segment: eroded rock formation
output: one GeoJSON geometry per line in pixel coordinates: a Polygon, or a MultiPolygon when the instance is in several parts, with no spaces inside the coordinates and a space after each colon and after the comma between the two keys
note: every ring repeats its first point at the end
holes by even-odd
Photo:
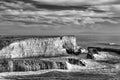
{"type": "Polygon", "coordinates": [[[19,72],[23,71],[21,72],[28,71],[36,71],[41,70],[56,69],[63,69],[63,70],[67,69],[67,66],[65,61],[61,62],[62,61],[56,61],[44,60],[38,59],[40,58],[35,59],[34,57],[34,59],[28,58],[30,59],[26,58],[28,59],[4,59],[6,60],[3,59],[1,60],[0,65],[0,72],[19,72]]]}
{"type": "Polygon", "coordinates": [[[118,52],[117,53],[118,49],[114,50],[116,49],[103,48],[99,47],[88,47],[88,51],[89,51],[87,55],[87,58],[97,60],[107,60],[116,59],[120,59],[120,56],[118,52]]]}

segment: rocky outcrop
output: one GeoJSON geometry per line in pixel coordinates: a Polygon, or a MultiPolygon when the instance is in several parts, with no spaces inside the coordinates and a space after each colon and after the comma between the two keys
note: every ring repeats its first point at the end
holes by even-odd
{"type": "Polygon", "coordinates": [[[59,60],[59,58],[55,58],[58,60],[43,59],[37,58],[38,59],[32,58],[27,58],[25,59],[5,59],[4,61],[4,58],[0,64],[1,65],[0,69],[0,72],[22,72],[20,71],[24,72],[27,71],[31,71],[46,70],[53,69],[68,70],[75,70],[90,69],[103,68],[107,66],[100,64],[100,63],[90,59],[80,59],[70,58],[66,58],[66,60],[59,60]]]}
{"type": "Polygon", "coordinates": [[[68,70],[80,70],[78,71],[82,70],[95,69],[93,70],[98,69],[99,69],[102,68],[100,69],[107,67],[106,65],[103,65],[96,61],[89,59],[82,59],[80,60],[74,59],[73,58],[71,63],[71,59],[69,59],[69,62],[66,62],[68,70]],[[74,62],[75,62],[75,63],[74,64],[74,62]]]}
{"type": "Polygon", "coordinates": [[[39,60],[33,60],[35,59],[31,60],[26,60],[22,59],[24,60],[17,60],[13,61],[13,68],[12,66],[11,71],[15,72],[18,71],[36,71],[41,70],[54,69],[67,69],[65,62],[55,62],[51,61],[41,60],[37,59],[39,60]]]}
{"type": "Polygon", "coordinates": [[[27,58],[25,59],[4,59],[0,60],[0,72],[19,72],[23,71],[21,72],[30,71],[34,71],[43,70],[54,69],[58,69],[67,70],[67,66],[65,61],[56,61],[46,60],[42,60],[39,58],[35,59],[37,58],[27,58]]]}
{"type": "Polygon", "coordinates": [[[89,51],[87,55],[87,58],[97,60],[107,60],[116,59],[120,59],[120,55],[115,51],[114,52],[115,49],[104,48],[98,47],[88,47],[88,51],[89,51]]]}
{"type": "Polygon", "coordinates": [[[77,45],[76,42],[76,38],[71,36],[72,37],[63,37],[47,38],[30,38],[18,41],[16,41],[5,47],[0,50],[0,58],[18,58],[29,57],[33,57],[40,56],[44,57],[49,56],[47,57],[53,56],[68,55],[66,52],[66,49],[64,48],[68,48],[68,47],[73,50],[74,50],[77,45]]]}
{"type": "Polygon", "coordinates": [[[9,67],[8,60],[3,59],[1,60],[0,61],[0,72],[9,72],[10,71],[9,67]]]}

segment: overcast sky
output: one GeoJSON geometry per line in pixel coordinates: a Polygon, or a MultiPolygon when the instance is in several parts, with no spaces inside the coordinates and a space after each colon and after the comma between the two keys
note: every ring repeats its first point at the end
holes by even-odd
{"type": "Polygon", "coordinates": [[[120,12],[120,0],[0,0],[0,34],[9,34],[13,35],[34,34],[47,35],[66,34],[83,34],[94,33],[92,34],[101,33],[120,34],[120,18],[119,20],[120,12]]]}
{"type": "Polygon", "coordinates": [[[118,3],[120,2],[119,0],[32,0],[35,1],[41,4],[41,3],[44,4],[58,5],[65,6],[73,6],[86,5],[92,5],[101,4],[105,4],[118,3]]]}

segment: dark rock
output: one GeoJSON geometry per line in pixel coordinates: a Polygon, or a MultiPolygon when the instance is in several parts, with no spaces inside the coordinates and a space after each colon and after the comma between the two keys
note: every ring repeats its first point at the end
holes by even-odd
{"type": "Polygon", "coordinates": [[[79,60],[80,59],[69,58],[68,61],[70,64],[78,65],[83,66],[84,66],[86,65],[79,60]]]}
{"type": "Polygon", "coordinates": [[[93,54],[89,54],[89,52],[86,57],[88,59],[94,59],[93,54]]]}
{"type": "Polygon", "coordinates": [[[96,54],[95,49],[97,51],[101,51],[110,52],[114,52],[118,54],[120,54],[120,49],[111,48],[103,47],[88,47],[89,52],[91,50],[93,50],[96,54]]]}
{"type": "Polygon", "coordinates": [[[50,69],[54,69],[53,63],[49,61],[45,61],[41,60],[37,59],[39,60],[32,60],[34,59],[30,60],[32,59],[26,60],[27,59],[24,59],[20,60],[15,60],[14,63],[14,71],[34,71],[43,70],[50,69]]]}

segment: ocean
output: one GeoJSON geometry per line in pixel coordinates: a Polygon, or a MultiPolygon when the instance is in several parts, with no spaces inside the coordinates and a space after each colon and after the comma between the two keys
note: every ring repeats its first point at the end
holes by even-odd
{"type": "Polygon", "coordinates": [[[105,34],[101,35],[103,34],[99,35],[94,35],[96,34],[91,35],[87,34],[88,35],[79,35],[75,36],[77,37],[77,44],[82,47],[85,48],[92,46],[98,46],[96,45],[100,46],[98,45],[104,45],[108,43],[114,43],[118,46],[116,47],[120,47],[119,44],[120,46],[120,35],[103,35],[105,34]]]}

